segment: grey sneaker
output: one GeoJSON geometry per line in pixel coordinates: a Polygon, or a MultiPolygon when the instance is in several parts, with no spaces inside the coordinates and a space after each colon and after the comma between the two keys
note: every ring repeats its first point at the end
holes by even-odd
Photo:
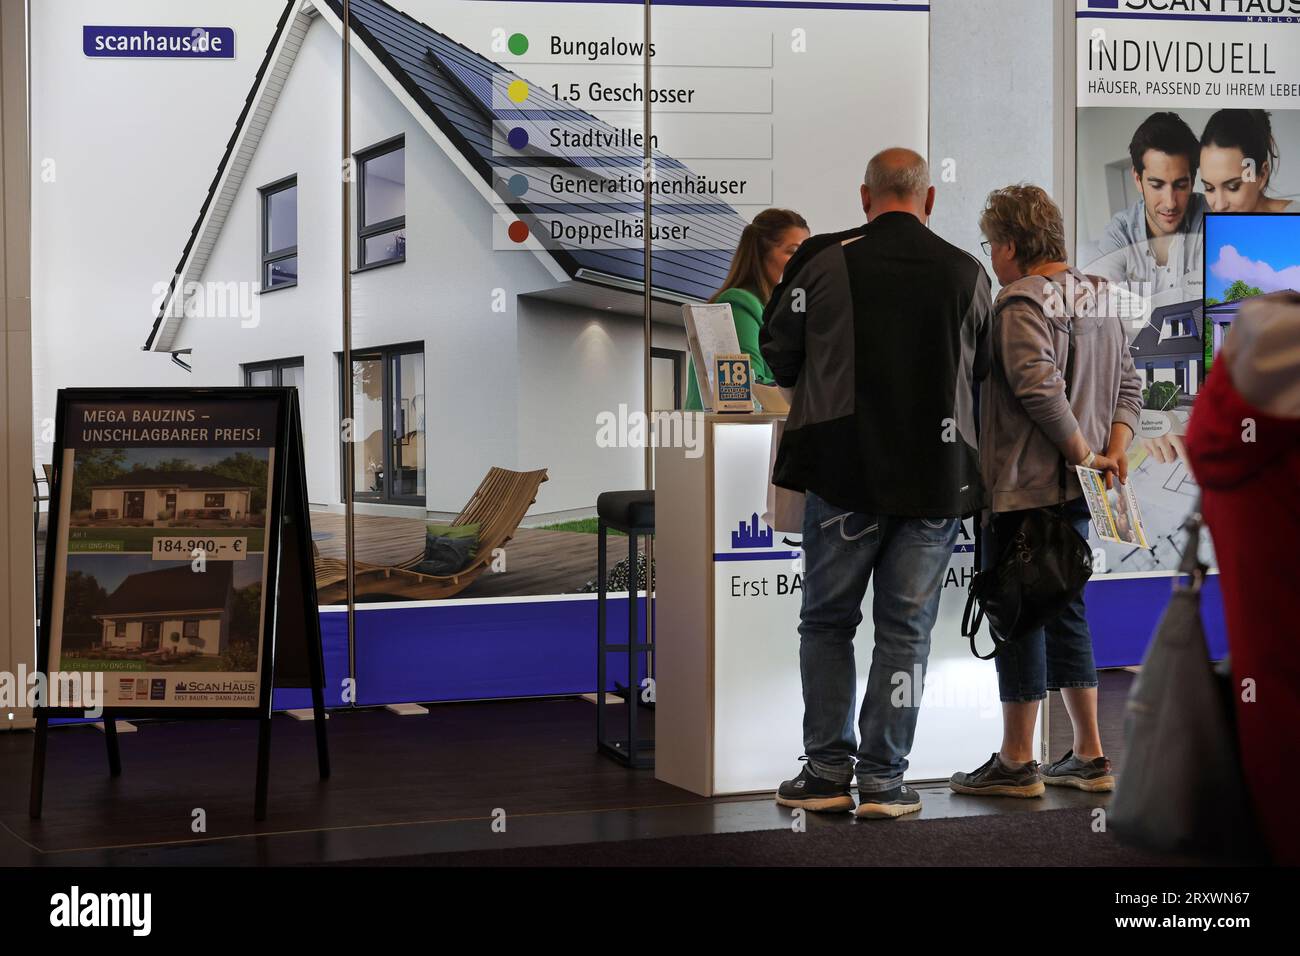
{"type": "Polygon", "coordinates": [[[1022,797],[1040,797],[1045,791],[1044,783],[1039,772],[1039,764],[1032,760],[1017,767],[1004,764],[995,752],[988,761],[971,773],[957,772],[950,777],[950,787],[954,792],[964,794],[1022,797]]]}
{"type": "Polygon", "coordinates": [[[1078,758],[1071,749],[1059,760],[1049,765],[1041,771],[1044,784],[1059,786],[1065,786],[1091,792],[1113,791],[1115,783],[1110,760],[1105,755],[1089,760],[1078,758]]]}
{"type": "Polygon", "coordinates": [[[873,793],[864,793],[859,790],[859,801],[854,815],[864,818],[890,818],[921,810],[921,801],[919,793],[904,784],[898,787],[873,793]]]}

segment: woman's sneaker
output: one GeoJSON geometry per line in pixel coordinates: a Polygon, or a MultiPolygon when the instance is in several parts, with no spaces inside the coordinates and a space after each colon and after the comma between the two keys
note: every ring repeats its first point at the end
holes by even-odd
{"type": "Polygon", "coordinates": [[[988,761],[971,773],[957,772],[950,777],[950,788],[954,791],[963,794],[1026,797],[1040,797],[1045,791],[1044,782],[1040,775],[1038,762],[1031,760],[1019,766],[1008,766],[1001,761],[998,754],[994,753],[988,761]]]}
{"type": "MultiPolygon", "coordinates": [[[[806,764],[795,779],[783,781],[774,797],[779,805],[823,812],[852,810],[855,804],[847,782],[839,783],[815,776],[806,764]]],[[[807,757],[801,757],[805,762],[807,757]]]]}
{"type": "Polygon", "coordinates": [[[1070,749],[1064,757],[1043,769],[1042,774],[1043,782],[1050,785],[1071,787],[1090,792],[1113,791],[1115,783],[1110,760],[1105,755],[1089,760],[1078,758],[1070,749]]]}
{"type": "Polygon", "coordinates": [[[907,786],[901,785],[889,790],[872,793],[859,792],[859,803],[855,812],[856,816],[866,818],[890,818],[921,810],[921,801],[919,793],[907,786]]]}

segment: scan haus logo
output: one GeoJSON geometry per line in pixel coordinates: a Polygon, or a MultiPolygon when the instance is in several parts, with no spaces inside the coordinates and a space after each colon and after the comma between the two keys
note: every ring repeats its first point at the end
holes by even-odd
{"type": "Polygon", "coordinates": [[[151,935],[152,894],[146,892],[124,893],[108,893],[83,892],[76,884],[66,893],[57,893],[51,896],[50,926],[57,928],[129,928],[134,936],[141,937],[151,935]]]}
{"type": "Polygon", "coordinates": [[[1174,18],[1259,20],[1278,18],[1285,22],[1300,16],[1300,0],[1087,0],[1087,10],[1140,13],[1150,15],[1167,15],[1174,18]]]}
{"type": "Polygon", "coordinates": [[[213,681],[191,680],[179,680],[174,687],[174,697],[179,698],[189,695],[226,694],[252,694],[256,688],[256,682],[227,680],[213,681]]]}

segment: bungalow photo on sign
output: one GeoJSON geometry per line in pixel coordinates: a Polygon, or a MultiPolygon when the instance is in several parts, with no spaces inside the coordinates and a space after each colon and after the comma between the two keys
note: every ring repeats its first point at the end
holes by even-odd
{"type": "Polygon", "coordinates": [[[157,537],[174,538],[178,532],[197,532],[202,539],[239,537],[247,539],[241,550],[258,552],[263,548],[269,478],[269,449],[253,448],[106,448],[77,450],[73,461],[70,515],[69,552],[151,552],[157,537]]]}
{"type": "Polygon", "coordinates": [[[200,572],[188,561],[158,561],[146,555],[108,555],[72,554],[68,559],[60,639],[53,651],[59,669],[66,671],[118,671],[253,672],[257,669],[262,600],[263,560],[258,554],[241,561],[207,561],[200,572]]]}

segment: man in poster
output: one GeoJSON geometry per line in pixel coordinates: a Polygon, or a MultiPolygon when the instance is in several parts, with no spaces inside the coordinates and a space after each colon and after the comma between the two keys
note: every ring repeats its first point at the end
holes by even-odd
{"type": "Polygon", "coordinates": [[[1100,258],[1084,271],[1103,276],[1147,300],[1148,307],[1197,298],[1201,293],[1203,227],[1207,201],[1193,189],[1200,158],[1200,144],[1195,134],[1176,112],[1155,112],[1137,128],[1129,146],[1133,178],[1142,198],[1112,217],[1098,246],[1100,258]]]}

